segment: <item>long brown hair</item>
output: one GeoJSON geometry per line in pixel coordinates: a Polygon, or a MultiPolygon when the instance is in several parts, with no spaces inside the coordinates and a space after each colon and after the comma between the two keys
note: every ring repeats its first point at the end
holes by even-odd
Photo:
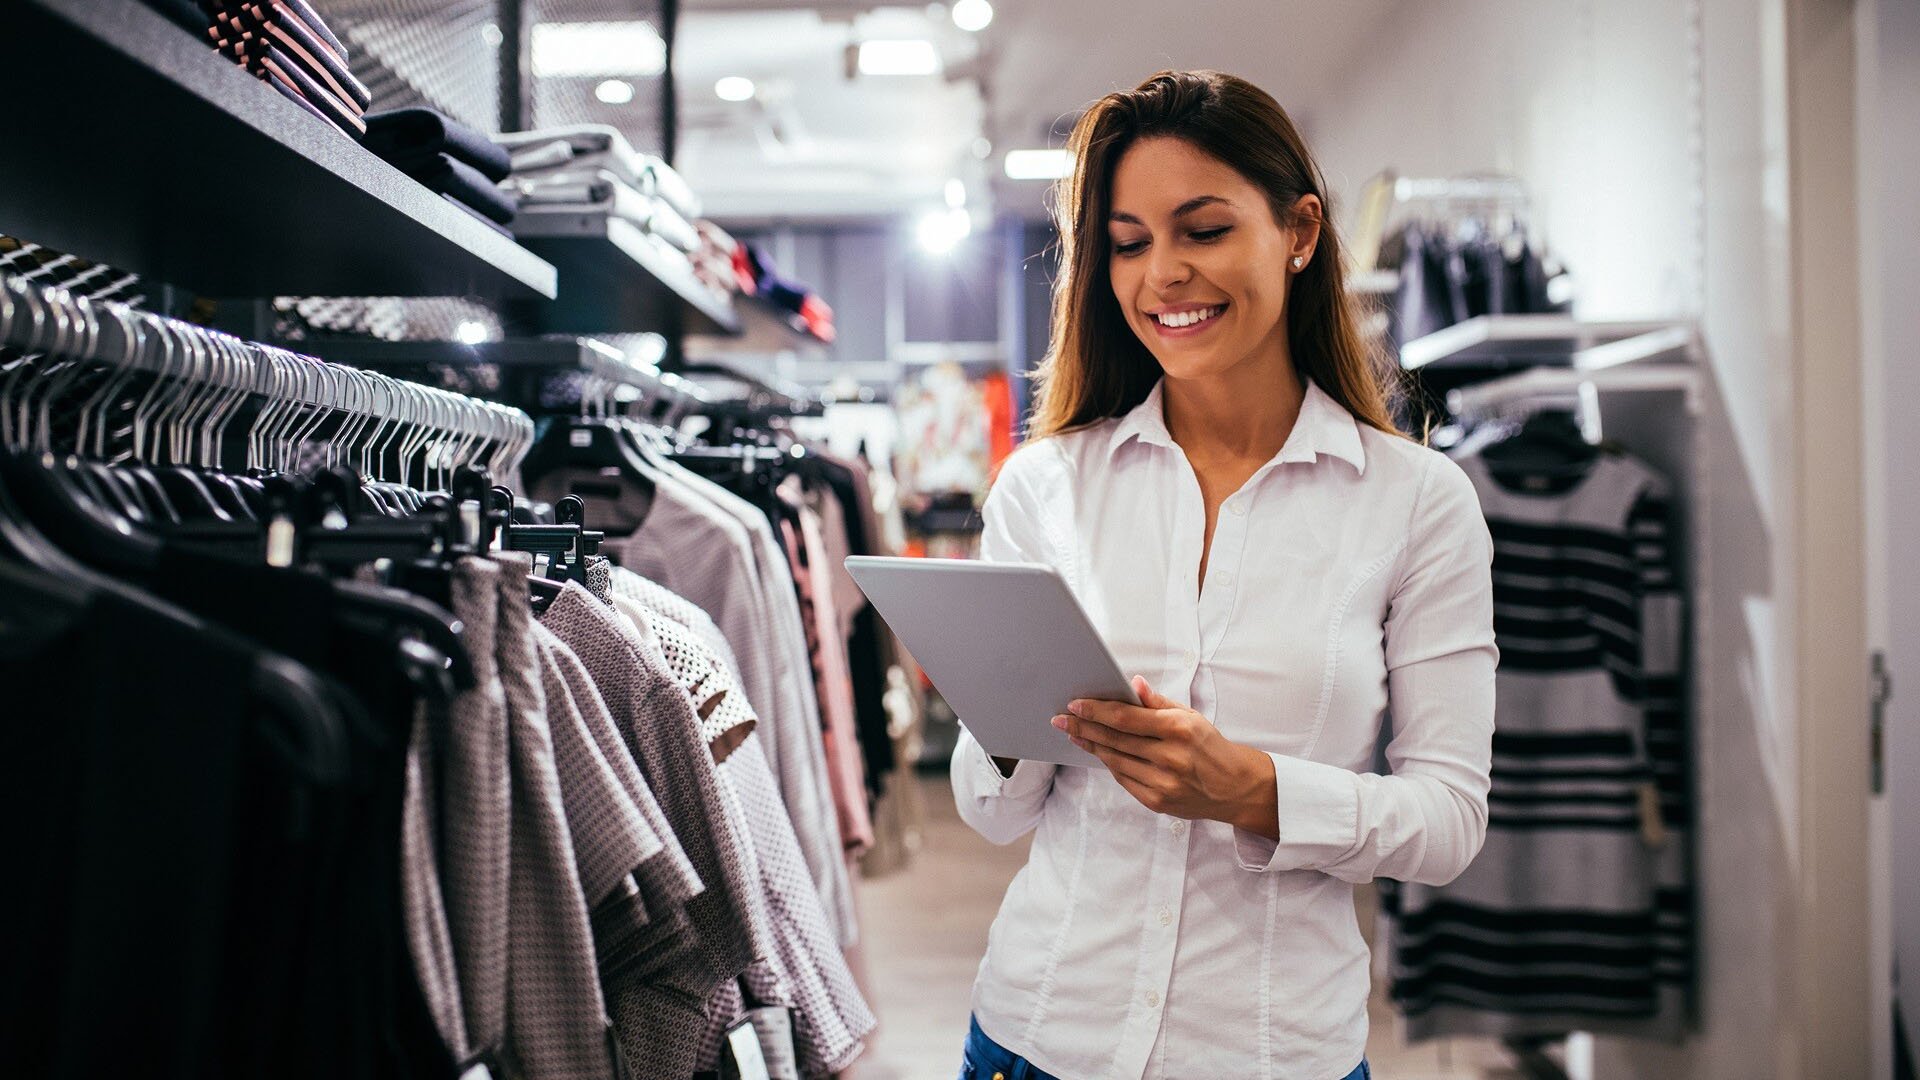
{"type": "Polygon", "coordinates": [[[1266,192],[1276,220],[1288,228],[1301,224],[1293,204],[1307,193],[1320,197],[1324,217],[1314,259],[1294,277],[1286,304],[1287,336],[1296,372],[1319,386],[1360,421],[1384,432],[1399,433],[1388,406],[1382,359],[1363,340],[1343,279],[1343,254],[1321,172],[1290,118],[1271,96],[1243,79],[1214,71],[1160,72],[1130,91],[1112,93],[1092,106],[1078,121],[1068,142],[1074,168],[1056,189],[1054,210],[1060,234],[1061,270],[1054,292],[1050,348],[1036,376],[1038,398],[1030,433],[1041,438],[1125,414],[1144,400],[1163,371],[1126,321],[1110,286],[1108,222],[1113,172],[1124,151],[1140,137],[1169,136],[1182,139],[1227,164],[1266,192]]]}

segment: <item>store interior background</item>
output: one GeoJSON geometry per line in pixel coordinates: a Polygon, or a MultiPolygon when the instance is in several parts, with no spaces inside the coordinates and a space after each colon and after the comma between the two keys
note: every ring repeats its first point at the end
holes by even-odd
{"type": "MultiPolygon", "coordinates": [[[[318,10],[372,27],[461,38],[440,51],[458,61],[414,73],[461,100],[497,104],[500,9],[520,9],[535,41],[524,124],[615,123],[645,152],[666,152],[715,221],[832,304],[838,336],[829,344],[781,330],[686,340],[684,359],[722,362],[827,406],[795,427],[893,464],[927,555],[967,555],[988,479],[975,383],[1003,377],[1016,426],[1047,343],[1054,258],[1046,176],[1026,173],[1034,152],[1057,151],[1082,108],[1161,69],[1215,68],[1253,80],[1286,106],[1320,159],[1339,221],[1350,226],[1362,188],[1377,177],[1510,180],[1525,192],[1525,217],[1574,282],[1573,316],[1590,321],[1669,321],[1692,328],[1697,376],[1685,389],[1602,397],[1602,424],[1676,481],[1689,580],[1698,944],[1695,1031],[1677,1046],[1607,1038],[1579,1040],[1558,1060],[1585,1080],[1911,1077],[1920,991],[1899,994],[1897,971],[1920,971],[1920,568],[1906,553],[1919,530],[1920,390],[1920,199],[1920,1],[1900,0],[999,0],[922,3],[816,0],[312,0],[318,10]],[[670,56],[615,57],[583,75],[540,71],[540,26],[631,27],[638,19],[671,40],[670,56]],[[925,42],[910,75],[861,71],[860,42],[925,42]],[[1883,709],[1873,699],[1875,656],[1894,679],[1883,709]]],[[[1025,849],[976,838],[953,815],[938,751],[952,727],[930,723],[909,842],[872,851],[860,892],[863,974],[883,1027],[851,1080],[940,1080],[956,1071],[969,985],[994,910],[1025,849]]],[[[1381,1003],[1370,1053],[1383,1080],[1526,1076],[1496,1043],[1471,1040],[1406,1047],[1381,1003]]],[[[474,343],[505,334],[494,311],[453,305],[444,336],[474,343]]],[[[660,338],[608,339],[658,360],[660,338]]]]}
{"type": "MultiPolygon", "coordinates": [[[[761,237],[837,306],[843,338],[826,354],[774,360],[781,377],[812,384],[850,377],[882,387],[923,362],[951,359],[1026,371],[1045,351],[1049,271],[1043,183],[1006,177],[1006,150],[1054,146],[1085,102],[1158,69],[1209,66],[1241,74],[1272,91],[1304,128],[1340,206],[1383,168],[1414,177],[1507,174],[1526,185],[1534,225],[1577,278],[1576,314],[1585,319],[1697,319],[1705,349],[1694,466],[1679,471],[1695,513],[1698,855],[1702,910],[1698,1035],[1679,1048],[1599,1040],[1593,1076],[1792,1076],[1814,1046],[1870,1047],[1875,1076],[1892,1070],[1887,980],[1894,888],[1886,855],[1893,815],[1846,770],[1866,755],[1866,648],[1912,650],[1885,537],[1905,503],[1883,462],[1913,461],[1902,428],[1866,402],[1914,401],[1897,343],[1915,341],[1914,209],[1895,178],[1913,175],[1920,17],[1912,4],[1638,0],[1617,3],[1401,2],[1153,5],[1005,0],[987,31],[969,36],[915,10],[692,3],[682,19],[679,76],[693,100],[724,75],[747,74],[774,93],[748,111],[707,97],[687,107],[680,164],[722,220],[761,237]],[[872,34],[920,20],[942,46],[945,79],[844,79],[846,24],[872,34]],[[924,250],[914,225],[941,210],[949,178],[963,180],[974,232],[945,257],[924,250]],[[1873,942],[1830,921],[1849,905],[1876,927],[1873,942]],[[1874,515],[1853,533],[1832,512],[1874,515]]],[[[1909,704],[1894,697],[1888,726],[1889,771],[1915,761],[1909,704]]],[[[1916,941],[1913,881],[1900,881],[1902,943],[1916,941]]],[[[1607,419],[1619,431],[1648,421],[1626,405],[1607,419]]]]}

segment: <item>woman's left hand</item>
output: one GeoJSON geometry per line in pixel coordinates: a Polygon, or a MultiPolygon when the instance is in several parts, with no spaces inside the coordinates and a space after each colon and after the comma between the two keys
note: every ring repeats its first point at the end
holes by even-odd
{"type": "Polygon", "coordinates": [[[1143,706],[1110,701],[1081,700],[1069,704],[1070,715],[1054,716],[1053,725],[1068,734],[1076,746],[1099,757],[1119,784],[1150,811],[1190,819],[1218,820],[1269,839],[1277,839],[1277,795],[1274,765],[1264,752],[1227,739],[1205,716],[1156,692],[1143,677],[1135,676],[1132,685],[1143,706]]]}

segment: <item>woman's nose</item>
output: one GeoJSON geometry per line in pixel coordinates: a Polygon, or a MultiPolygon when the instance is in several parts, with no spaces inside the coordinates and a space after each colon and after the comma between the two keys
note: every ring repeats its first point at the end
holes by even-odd
{"type": "Polygon", "coordinates": [[[1165,245],[1156,245],[1157,250],[1149,251],[1148,284],[1158,292],[1182,284],[1192,276],[1192,266],[1182,257],[1174,253],[1165,253],[1165,245]]]}

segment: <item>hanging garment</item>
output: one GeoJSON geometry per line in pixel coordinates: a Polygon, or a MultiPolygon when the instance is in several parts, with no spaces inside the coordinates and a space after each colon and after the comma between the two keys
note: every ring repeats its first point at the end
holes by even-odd
{"type": "Polygon", "coordinates": [[[478,685],[455,700],[444,735],[445,749],[432,755],[439,767],[442,884],[471,1053],[498,1056],[506,1031],[511,809],[509,730],[505,692],[498,665],[495,639],[501,566],[489,560],[470,558],[455,563],[452,581],[452,614],[462,622],[478,685]]]}
{"type": "MultiPolygon", "coordinates": [[[[825,907],[845,945],[858,938],[853,903],[825,759],[818,704],[792,577],[766,514],[722,487],[683,469],[671,468],[657,475],[654,503],[640,531],[629,537],[607,539],[601,550],[616,561],[701,606],[721,629],[738,658],[749,703],[764,725],[762,741],[825,907]]],[[[556,470],[531,482],[536,498],[555,499],[572,492],[586,499],[589,520],[601,520],[600,507],[616,512],[599,474],[556,470]]]]}
{"type": "MultiPolygon", "coordinates": [[[[854,584],[842,613],[851,612],[848,648],[858,733],[870,797],[877,800],[896,764],[894,739],[911,725],[898,723],[886,704],[892,671],[901,666],[900,651],[893,635],[854,584]]],[[[898,552],[881,522],[865,464],[826,457],[821,471],[846,532],[849,554],[888,555],[898,552]]],[[[850,574],[842,581],[837,577],[836,594],[847,594],[850,574]]],[[[834,559],[834,565],[844,575],[842,560],[834,559]]]]}
{"type": "Polygon", "coordinates": [[[859,745],[845,641],[835,609],[831,578],[825,567],[826,553],[818,516],[808,504],[800,479],[790,475],[777,490],[785,508],[779,526],[796,588],[822,720],[822,732],[828,774],[841,837],[847,850],[856,854],[872,844],[872,830],[859,745]]]}
{"type": "MultiPolygon", "coordinates": [[[[795,1036],[804,1075],[825,1076],[845,1067],[861,1052],[863,1038],[875,1027],[872,1015],[856,986],[820,903],[757,738],[748,738],[718,770],[726,794],[745,825],[774,942],[766,969],[752,968],[741,979],[752,1005],[790,1005],[795,1011],[795,1036]]],[[[649,623],[661,642],[669,666],[682,687],[699,694],[714,691],[737,697],[738,686],[725,655],[708,652],[698,633],[624,595],[616,598],[616,606],[637,622],[649,623]]],[[[739,1014],[716,1013],[708,1040],[715,1048],[739,1014]]]]}
{"type": "Polygon", "coordinates": [[[755,887],[742,867],[744,845],[737,822],[729,814],[691,699],[673,682],[657,642],[570,582],[540,618],[585,665],[706,890],[685,905],[697,935],[695,948],[677,951],[661,973],[629,967],[606,974],[606,990],[614,1027],[628,1066],[638,1076],[683,1077],[704,1066],[702,1052],[708,1021],[705,1003],[770,949],[765,921],[757,919],[751,898],[755,887]]]}
{"type": "Polygon", "coordinates": [[[1671,498],[1668,483],[1635,458],[1602,453],[1583,474],[1502,474],[1484,456],[1462,460],[1487,514],[1495,545],[1493,569],[1496,632],[1500,651],[1488,839],[1474,864],[1447,886],[1402,885],[1385,905],[1393,919],[1393,995],[1416,1039],[1460,1034],[1559,1035],[1573,1030],[1677,1040],[1685,1031],[1692,966],[1692,889],[1689,869],[1690,763],[1683,695],[1683,606],[1667,524],[1671,498]]]}
{"type": "Polygon", "coordinates": [[[502,569],[498,579],[497,662],[504,683],[509,725],[512,801],[508,990],[509,1059],[528,1080],[611,1080],[615,1076],[586,900],[579,874],[549,720],[543,673],[533,635],[526,582],[533,565],[530,554],[514,552],[493,555],[502,569]]]}

